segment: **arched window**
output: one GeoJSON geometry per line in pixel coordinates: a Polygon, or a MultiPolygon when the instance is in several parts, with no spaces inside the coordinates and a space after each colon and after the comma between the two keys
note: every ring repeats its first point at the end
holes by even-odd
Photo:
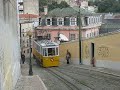
{"type": "Polygon", "coordinates": [[[61,25],[60,26],[64,25],[64,18],[57,18],[57,25],[61,25]]]}
{"type": "Polygon", "coordinates": [[[48,26],[52,25],[52,18],[47,18],[46,21],[46,25],[48,26]]]}
{"type": "Polygon", "coordinates": [[[71,26],[75,26],[76,24],[76,18],[75,17],[71,17],[70,20],[70,24],[71,26]]]}

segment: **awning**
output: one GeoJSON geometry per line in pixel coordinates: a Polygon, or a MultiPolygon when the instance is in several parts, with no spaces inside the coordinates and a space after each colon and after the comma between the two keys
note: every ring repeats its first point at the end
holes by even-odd
{"type": "Polygon", "coordinates": [[[67,37],[65,35],[61,34],[59,34],[59,40],[62,41],[69,41],[67,37]]]}

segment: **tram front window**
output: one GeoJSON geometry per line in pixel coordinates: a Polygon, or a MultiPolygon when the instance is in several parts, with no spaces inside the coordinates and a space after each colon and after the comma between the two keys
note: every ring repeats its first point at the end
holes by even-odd
{"type": "Polygon", "coordinates": [[[45,48],[43,48],[43,55],[46,56],[47,56],[47,49],[45,48]]]}
{"type": "Polygon", "coordinates": [[[48,56],[54,56],[55,54],[55,48],[48,48],[48,56]]]}

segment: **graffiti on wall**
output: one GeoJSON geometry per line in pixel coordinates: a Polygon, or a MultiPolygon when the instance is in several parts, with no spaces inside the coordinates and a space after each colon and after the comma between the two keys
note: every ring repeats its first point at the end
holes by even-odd
{"type": "Polygon", "coordinates": [[[88,58],[89,56],[89,52],[90,54],[88,45],[85,45],[85,50],[84,48],[85,52],[84,50],[85,54],[85,58],[88,58]]]}
{"type": "Polygon", "coordinates": [[[102,46],[98,48],[98,56],[103,57],[104,57],[104,58],[109,56],[109,48],[105,46],[102,46]]]}

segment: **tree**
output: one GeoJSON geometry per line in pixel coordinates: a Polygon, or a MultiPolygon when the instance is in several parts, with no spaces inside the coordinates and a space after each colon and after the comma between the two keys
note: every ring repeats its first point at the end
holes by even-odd
{"type": "Polygon", "coordinates": [[[42,12],[44,11],[44,6],[46,6],[47,4],[48,8],[49,11],[54,9],[57,8],[65,8],[70,6],[66,3],[68,2],[62,1],[61,2],[59,5],[56,1],[48,0],[39,0],[39,11],[42,12]]]}
{"type": "Polygon", "coordinates": [[[113,7],[113,5],[117,2],[114,0],[102,0],[98,5],[98,12],[114,12],[113,7]]]}
{"type": "Polygon", "coordinates": [[[94,6],[94,2],[92,1],[88,1],[88,5],[90,6],[94,6]]]}
{"type": "Polygon", "coordinates": [[[88,4],[93,6],[95,6],[93,5],[98,6],[98,12],[101,13],[105,13],[112,12],[114,13],[118,12],[116,13],[120,12],[120,0],[97,0],[93,1],[89,1],[88,4]]]}
{"type": "Polygon", "coordinates": [[[53,1],[52,4],[50,4],[48,5],[49,11],[54,9],[57,8],[62,8],[60,9],[65,8],[69,7],[70,6],[66,3],[68,2],[62,1],[61,2],[59,5],[57,2],[53,1]]]}
{"type": "Polygon", "coordinates": [[[59,7],[59,4],[57,2],[53,1],[51,5],[50,3],[48,6],[48,9],[49,11],[59,7]]]}
{"type": "Polygon", "coordinates": [[[46,6],[48,1],[49,0],[39,0],[39,12],[43,12],[44,10],[44,6],[46,6]]]}
{"type": "MultiPolygon", "coordinates": [[[[120,0],[96,0],[96,1],[92,3],[93,4],[97,6],[98,6],[98,12],[102,13],[113,12],[113,13],[120,12],[120,0]]],[[[89,3],[90,5],[91,3],[92,2],[89,3]]]]}
{"type": "Polygon", "coordinates": [[[71,7],[66,3],[68,2],[62,1],[61,2],[58,7],[60,8],[64,8],[71,7]]]}

